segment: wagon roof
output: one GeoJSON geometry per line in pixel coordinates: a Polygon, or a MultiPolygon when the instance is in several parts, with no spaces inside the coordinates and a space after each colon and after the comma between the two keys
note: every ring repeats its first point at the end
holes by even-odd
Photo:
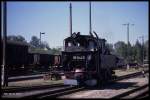
{"type": "Polygon", "coordinates": [[[28,52],[31,53],[44,54],[52,54],[51,50],[47,50],[39,49],[34,49],[30,48],[29,47],[28,52]]]}

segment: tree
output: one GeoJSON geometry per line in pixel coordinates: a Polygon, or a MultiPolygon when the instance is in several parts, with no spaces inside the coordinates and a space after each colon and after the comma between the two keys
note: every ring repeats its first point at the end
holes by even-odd
{"type": "Polygon", "coordinates": [[[115,52],[116,54],[124,58],[127,58],[127,45],[122,41],[118,41],[118,42],[114,44],[115,52]]]}
{"type": "MultiPolygon", "coordinates": [[[[121,41],[116,42],[114,46],[115,49],[114,50],[116,55],[120,56],[124,58],[129,62],[135,62],[135,61],[139,63],[142,63],[143,59],[143,44],[142,44],[137,40],[135,44],[135,45],[132,46],[129,42],[129,45],[127,46],[128,45],[121,41]]],[[[149,57],[149,42],[148,40],[144,42],[144,59],[148,59],[149,57]]]]}
{"type": "Polygon", "coordinates": [[[106,44],[106,48],[108,48],[111,53],[114,52],[113,44],[107,43],[106,44]]]}
{"type": "Polygon", "coordinates": [[[19,35],[15,36],[16,35],[11,35],[6,38],[9,40],[18,41],[23,42],[27,42],[23,36],[19,35]]]}
{"type": "Polygon", "coordinates": [[[135,59],[140,63],[142,63],[142,46],[137,39],[135,46],[135,50],[136,52],[135,59]]]}
{"type": "Polygon", "coordinates": [[[132,60],[135,61],[136,61],[136,49],[134,44],[131,48],[132,50],[132,60]]]}
{"type": "Polygon", "coordinates": [[[46,49],[51,50],[51,48],[50,48],[48,43],[45,41],[44,42],[42,41],[40,45],[40,48],[45,49],[43,48],[48,48],[46,49]]]}
{"type": "Polygon", "coordinates": [[[135,51],[134,47],[130,44],[130,41],[127,47],[127,52],[128,60],[129,62],[133,62],[135,59],[134,60],[135,56],[134,58],[135,51]]]}
{"type": "Polygon", "coordinates": [[[52,50],[51,48],[52,54],[60,54],[61,52],[61,48],[53,48],[52,50]]]}
{"type": "Polygon", "coordinates": [[[30,44],[36,47],[40,47],[40,38],[39,40],[36,36],[32,36],[31,39],[30,44]]]}
{"type": "Polygon", "coordinates": [[[145,59],[149,59],[149,40],[147,40],[146,42],[145,40],[144,46],[145,58],[145,59]]]}
{"type": "Polygon", "coordinates": [[[40,42],[40,38],[39,40],[36,36],[32,36],[30,43],[32,45],[36,47],[37,48],[41,48],[42,49],[47,48],[48,50],[52,49],[48,46],[50,45],[45,41],[41,41],[41,44],[40,42]]]}

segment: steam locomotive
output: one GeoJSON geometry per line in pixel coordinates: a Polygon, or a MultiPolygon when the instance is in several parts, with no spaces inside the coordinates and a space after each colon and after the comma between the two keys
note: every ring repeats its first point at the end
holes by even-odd
{"type": "Polygon", "coordinates": [[[64,84],[79,85],[83,85],[94,86],[101,83],[106,82],[111,79],[114,78],[115,73],[113,71],[115,68],[117,64],[117,58],[116,56],[111,54],[109,50],[105,45],[106,41],[105,39],[100,39],[97,34],[98,33],[94,32],[95,36],[93,34],[89,35],[81,35],[79,31],[78,33],[74,33],[69,37],[64,40],[65,49],[66,50],[62,51],[62,65],[64,73],[63,80],[64,78],[64,84]]]}
{"type": "Polygon", "coordinates": [[[64,84],[79,85],[95,86],[98,85],[103,84],[103,83],[108,81],[115,77],[115,74],[113,70],[117,65],[117,61],[118,61],[116,56],[111,54],[109,50],[106,46],[106,44],[105,46],[106,40],[98,37],[97,33],[93,31],[93,33],[92,34],[91,21],[91,1],[90,4],[90,22],[90,28],[89,35],[81,35],[80,32],[76,33],[72,33],[72,7],[70,2],[70,36],[65,39],[64,40],[64,51],[62,51],[62,56],[61,54],[63,72],[62,79],[64,80],[64,84]]]}

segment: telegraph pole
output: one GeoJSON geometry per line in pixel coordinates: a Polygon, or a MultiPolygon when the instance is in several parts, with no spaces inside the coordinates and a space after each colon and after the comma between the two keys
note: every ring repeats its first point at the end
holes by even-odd
{"type": "Polygon", "coordinates": [[[89,32],[91,35],[93,34],[91,34],[92,30],[91,17],[91,0],[89,3],[89,30],[90,28],[89,32]]]}
{"type": "Polygon", "coordinates": [[[40,48],[41,46],[41,31],[40,33],[40,48]]]}
{"type": "Polygon", "coordinates": [[[133,26],[135,24],[128,23],[126,24],[122,24],[126,26],[127,26],[127,64],[128,62],[127,66],[129,67],[129,58],[128,60],[129,56],[129,29],[131,24],[133,26]]]}
{"type": "Polygon", "coordinates": [[[41,46],[41,34],[45,34],[46,33],[41,33],[40,31],[40,48],[41,46]]]}
{"type": "Polygon", "coordinates": [[[70,2],[70,37],[72,34],[72,4],[70,2]]]}
{"type": "Polygon", "coordinates": [[[1,66],[2,70],[1,81],[1,86],[8,86],[8,74],[7,76],[8,73],[7,68],[6,64],[7,66],[6,59],[6,51],[7,37],[7,24],[6,26],[7,22],[7,5],[6,1],[3,1],[2,4],[2,8],[1,6],[2,10],[3,14],[2,12],[3,18],[2,18],[3,32],[2,30],[3,36],[2,40],[3,46],[3,53],[2,60],[3,58],[2,63],[2,68],[1,66]]]}
{"type": "Polygon", "coordinates": [[[143,68],[144,66],[144,36],[142,36],[143,48],[143,68]]]}
{"type": "Polygon", "coordinates": [[[143,35],[140,37],[138,38],[142,38],[142,43],[143,47],[142,45],[142,52],[143,50],[142,55],[143,57],[142,58],[143,68],[144,66],[144,36],[143,35]]]}

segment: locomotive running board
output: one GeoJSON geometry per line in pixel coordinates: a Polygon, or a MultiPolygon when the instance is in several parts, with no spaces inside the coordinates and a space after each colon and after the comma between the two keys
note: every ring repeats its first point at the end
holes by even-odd
{"type": "Polygon", "coordinates": [[[63,80],[65,85],[78,85],[78,84],[77,80],[73,79],[65,79],[63,80]]]}

